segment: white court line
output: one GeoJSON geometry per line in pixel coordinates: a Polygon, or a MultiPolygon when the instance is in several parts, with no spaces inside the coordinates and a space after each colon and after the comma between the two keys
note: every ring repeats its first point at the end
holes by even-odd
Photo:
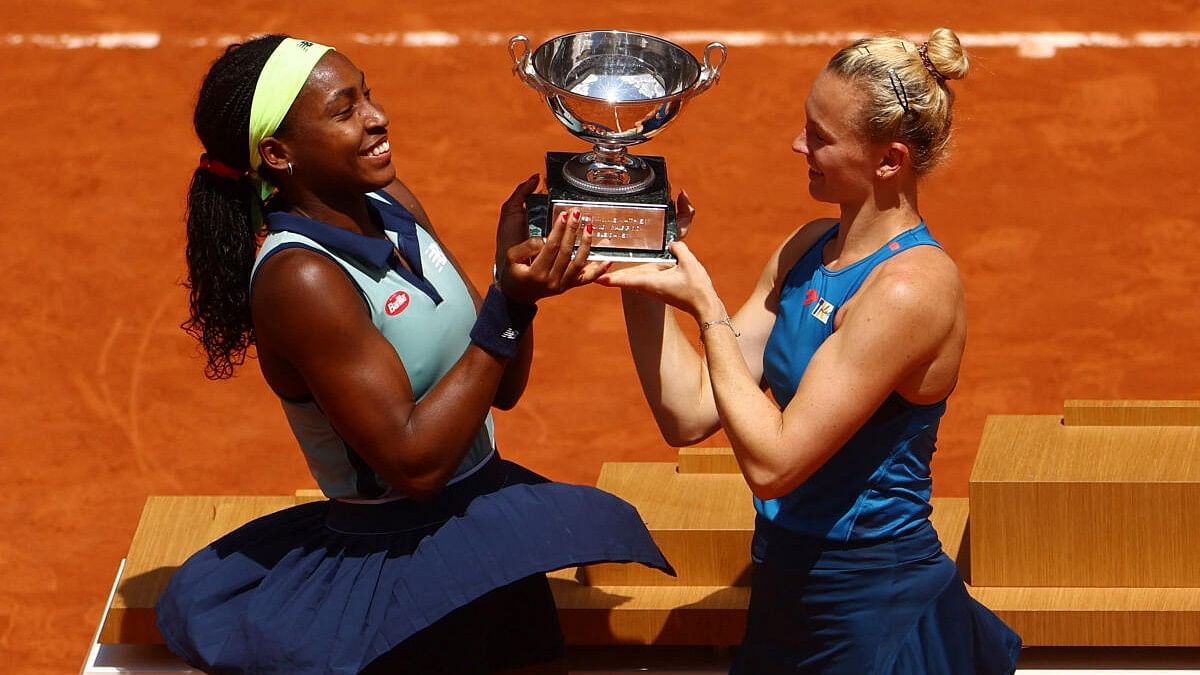
{"type": "MultiPolygon", "coordinates": [[[[1059,49],[1086,48],[1122,49],[1133,48],[1200,48],[1200,32],[1038,32],[1009,31],[992,33],[958,33],[960,40],[967,48],[1015,48],[1022,57],[1047,58],[1054,56],[1059,49]]],[[[56,33],[7,33],[0,37],[0,46],[14,47],[29,46],[52,49],[154,49],[164,45],[198,47],[219,46],[242,40],[248,37],[232,34],[196,37],[174,37],[151,31],[78,34],[56,33]]],[[[720,41],[731,47],[816,46],[839,47],[872,33],[862,31],[801,33],[782,31],[689,30],[660,33],[661,37],[680,44],[705,44],[711,41],[720,41]]],[[[351,33],[334,42],[413,48],[450,48],[464,46],[489,46],[506,44],[512,34],[495,32],[394,31],[375,33],[351,33]]],[[[562,33],[552,32],[530,38],[535,43],[562,33]]],[[[926,34],[904,34],[906,38],[918,41],[925,39],[926,34]]]]}
{"type": "Polygon", "coordinates": [[[142,49],[153,49],[161,44],[161,34],[153,32],[128,32],[126,33],[63,34],[19,34],[11,33],[5,34],[2,42],[4,46],[22,46],[26,45],[54,49],[66,49],[70,50],[88,48],[111,49],[123,48],[142,49]]]}

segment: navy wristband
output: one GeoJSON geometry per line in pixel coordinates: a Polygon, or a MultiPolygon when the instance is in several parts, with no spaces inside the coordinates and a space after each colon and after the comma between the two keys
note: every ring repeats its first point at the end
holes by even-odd
{"type": "Polygon", "coordinates": [[[521,338],[529,327],[537,311],[536,305],[512,301],[504,295],[496,285],[492,285],[480,307],[477,319],[470,333],[471,341],[498,358],[509,359],[515,357],[519,349],[521,338]]]}

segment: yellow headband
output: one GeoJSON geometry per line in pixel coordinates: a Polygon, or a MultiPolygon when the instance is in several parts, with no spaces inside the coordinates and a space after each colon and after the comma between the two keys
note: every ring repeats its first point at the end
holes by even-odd
{"type": "Polygon", "coordinates": [[[258,78],[252,103],[249,127],[249,151],[250,173],[260,183],[260,196],[264,202],[270,197],[273,187],[268,180],[259,175],[258,170],[262,161],[258,148],[260,141],[276,132],[306,82],[309,75],[322,56],[334,48],[308,41],[286,38],[278,45],[269,58],[258,78]]]}

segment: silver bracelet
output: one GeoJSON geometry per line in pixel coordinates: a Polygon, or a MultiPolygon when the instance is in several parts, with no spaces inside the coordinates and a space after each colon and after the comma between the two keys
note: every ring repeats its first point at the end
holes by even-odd
{"type": "Polygon", "coordinates": [[[701,337],[707,329],[713,326],[720,325],[727,325],[733,333],[735,338],[741,337],[741,333],[735,328],[730,317],[726,316],[725,318],[719,320],[703,322],[700,326],[699,329],[701,337]]]}

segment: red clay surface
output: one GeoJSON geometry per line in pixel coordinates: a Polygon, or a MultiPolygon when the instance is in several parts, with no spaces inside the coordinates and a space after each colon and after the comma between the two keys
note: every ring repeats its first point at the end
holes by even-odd
{"type": "MultiPolygon", "coordinates": [[[[354,34],[425,30],[529,34],[536,44],[557,33],[586,28],[721,31],[926,31],[940,24],[973,34],[1001,31],[1200,31],[1200,8],[1183,1],[1104,6],[1017,0],[1002,10],[917,1],[890,15],[864,0],[825,5],[659,2],[625,10],[562,9],[562,3],[442,3],[435,9],[411,9],[413,3],[362,4],[125,2],[119,12],[102,3],[62,0],[44,5],[19,0],[0,7],[0,36],[115,31],[159,31],[163,43],[155,49],[63,50],[0,41],[0,227],[0,348],[4,477],[0,500],[0,671],[39,674],[77,672],[147,494],[284,494],[312,484],[278,407],[251,361],[232,382],[206,382],[196,345],[177,327],[185,317],[182,215],[186,185],[200,150],[189,125],[196,88],[217,47],[192,47],[190,40],[280,30],[337,45],[367,72],[377,97],[389,107],[398,172],[423,201],[443,236],[479,285],[488,280],[496,209],[515,183],[541,167],[544,151],[583,149],[515,77],[503,44],[429,48],[353,44],[354,34]]],[[[1065,398],[1196,399],[1200,320],[1194,293],[1200,273],[1195,167],[1200,65],[1196,47],[1152,49],[1064,49],[1048,60],[1022,59],[1013,48],[975,48],[972,75],[958,85],[957,154],[922,188],[922,213],[962,269],[971,321],[967,354],[934,466],[937,495],[962,496],[987,414],[1055,414],[1065,398]]],[[[792,226],[832,211],[806,197],[804,162],[790,152],[808,85],[833,48],[733,46],[720,85],[692,103],[675,126],[637,152],[667,156],[674,185],[687,188],[701,211],[689,240],[731,306],[745,298],[767,253],[792,226]]],[[[537,322],[538,351],[529,392],[517,410],[496,415],[504,453],[558,479],[592,484],[605,460],[671,460],[641,397],[627,351],[617,293],[597,286],[546,302],[537,322]]]]}

